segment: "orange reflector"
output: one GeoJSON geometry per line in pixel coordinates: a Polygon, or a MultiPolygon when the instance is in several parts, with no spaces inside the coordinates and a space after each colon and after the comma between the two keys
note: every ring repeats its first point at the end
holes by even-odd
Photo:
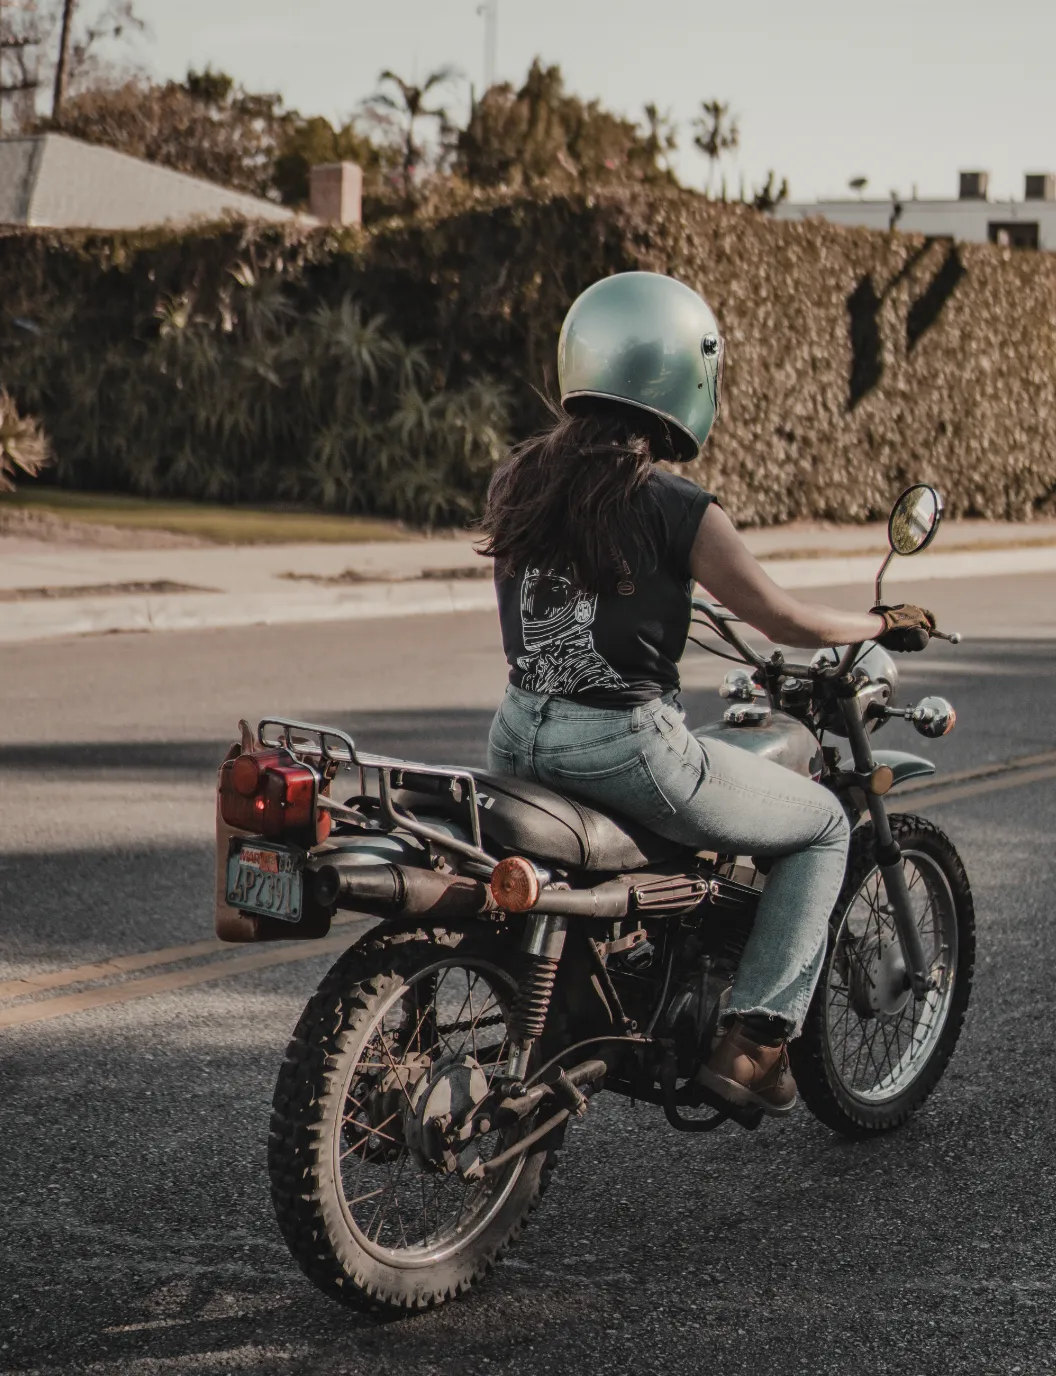
{"type": "Polygon", "coordinates": [[[521,857],[510,857],[500,862],[493,871],[490,882],[491,891],[498,906],[509,912],[522,912],[533,908],[538,900],[540,892],[539,878],[531,861],[521,857]]]}
{"type": "Polygon", "coordinates": [[[874,796],[883,796],[890,790],[894,782],[893,770],[888,765],[879,765],[874,769],[870,778],[870,790],[874,796]]]}

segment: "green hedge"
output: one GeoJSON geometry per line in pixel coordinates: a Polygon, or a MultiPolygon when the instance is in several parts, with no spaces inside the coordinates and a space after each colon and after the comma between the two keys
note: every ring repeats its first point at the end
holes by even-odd
{"type": "Polygon", "coordinates": [[[859,521],[882,515],[901,485],[926,478],[942,487],[951,513],[1020,519],[1048,509],[1056,487],[1056,265],[1049,255],[771,219],[674,190],[583,197],[481,197],[359,234],[229,225],[180,236],[162,233],[100,237],[33,231],[0,235],[0,381],[43,420],[60,456],[63,483],[245,499],[278,494],[327,506],[458,520],[477,504],[505,431],[518,436],[541,420],[540,391],[554,390],[554,351],[559,322],[572,297],[601,274],[641,267],[673,273],[706,293],[729,341],[723,414],[696,472],[742,524],[812,517],[859,521]],[[402,364],[378,392],[356,393],[335,410],[313,411],[303,383],[304,361],[327,353],[330,391],[348,383],[349,357],[328,351],[320,319],[334,321],[342,311],[385,318],[385,339],[414,358],[411,411],[432,404],[432,426],[408,424],[402,364]],[[228,368],[205,418],[196,418],[192,372],[164,373],[175,313],[183,312],[228,368]],[[356,420],[385,438],[384,472],[371,467],[371,445],[349,448],[333,462],[329,489],[308,478],[324,429],[333,442],[356,420]],[[258,370],[237,464],[230,462],[216,411],[227,384],[248,368],[258,370]],[[121,359],[119,402],[95,378],[103,356],[121,359]],[[281,323],[261,341],[250,316],[276,310],[281,323]],[[284,366],[259,369],[265,344],[284,366]],[[415,470],[406,497],[395,477],[403,468],[415,470]]]}
{"type": "Polygon", "coordinates": [[[398,517],[424,525],[468,521],[477,510],[491,472],[508,445],[506,392],[480,377],[449,387],[437,366],[436,351],[411,346],[331,277],[329,292],[318,290],[304,276],[316,245],[259,240],[248,230],[179,241],[60,241],[48,236],[1,241],[12,300],[19,283],[18,250],[30,249],[33,290],[22,289],[0,332],[0,373],[24,409],[42,418],[56,456],[53,478],[68,486],[164,496],[263,503],[281,501],[323,509],[398,517]]]}

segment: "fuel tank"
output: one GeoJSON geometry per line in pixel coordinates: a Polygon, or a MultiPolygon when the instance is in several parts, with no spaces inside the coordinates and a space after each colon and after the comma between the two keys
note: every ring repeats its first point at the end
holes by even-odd
{"type": "Polygon", "coordinates": [[[736,724],[719,721],[697,729],[691,733],[705,744],[710,740],[719,740],[736,747],[747,750],[804,776],[817,780],[821,775],[823,761],[819,742],[805,725],[782,711],[774,711],[766,714],[765,722],[747,722],[736,724]]]}

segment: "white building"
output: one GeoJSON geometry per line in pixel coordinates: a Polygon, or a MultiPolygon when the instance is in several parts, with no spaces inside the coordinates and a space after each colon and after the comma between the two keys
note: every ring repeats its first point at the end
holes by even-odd
{"type": "Polygon", "coordinates": [[[248,220],[353,223],[360,222],[362,172],[352,163],[329,164],[311,168],[311,215],[298,214],[279,204],[107,148],[50,132],[41,135],[0,138],[0,225],[107,230],[133,229],[164,224],[179,225],[234,216],[248,220]]]}
{"type": "Polygon", "coordinates": [[[1016,247],[1056,250],[1056,175],[1049,173],[1027,174],[1024,201],[989,201],[987,172],[961,172],[959,199],[937,200],[910,198],[898,201],[886,200],[846,199],[779,205],[773,212],[775,218],[789,220],[820,218],[836,224],[889,230],[897,206],[902,208],[894,222],[899,230],[934,237],[950,237],[962,241],[1004,244],[1016,247]]]}

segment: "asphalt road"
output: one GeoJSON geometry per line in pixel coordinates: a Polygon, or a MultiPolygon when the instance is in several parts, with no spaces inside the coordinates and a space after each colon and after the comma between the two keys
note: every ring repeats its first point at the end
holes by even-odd
{"type": "MultiPolygon", "coordinates": [[[[755,1373],[1056,1373],[1052,1058],[1056,796],[1053,781],[1023,773],[1009,786],[921,808],[949,831],[968,862],[979,915],[979,960],[970,1020],[946,1080],[915,1120],[891,1138],[855,1145],[835,1137],[803,1111],[750,1135],[729,1127],[704,1140],[673,1134],[656,1109],[601,1096],[573,1131],[549,1196],[511,1257],[471,1299],[412,1320],[379,1325],[346,1312],[311,1290],[278,1238],[268,1198],[264,1151],[274,1076],[298,1011],[335,955],[307,945],[216,950],[210,941],[212,774],[238,718],[275,710],[349,726],[370,749],[476,763],[504,674],[488,615],[297,629],[124,636],[7,647],[0,653],[0,1039],[0,1129],[4,1219],[0,1241],[0,1371],[393,1373],[755,1373]],[[152,952],[193,943],[202,948],[157,959],[152,952]],[[69,1009],[92,990],[98,1007],[69,1009]],[[286,963],[244,964],[262,952],[286,963]]],[[[907,696],[945,691],[960,711],[955,735],[934,744],[893,723],[884,741],[929,754],[952,771],[1056,748],[1056,576],[921,587],[943,620],[978,638],[903,662],[907,696]]],[[[687,664],[685,703],[694,721],[717,713],[721,666],[687,664]]],[[[846,589],[817,599],[854,601],[846,589]]]]}

